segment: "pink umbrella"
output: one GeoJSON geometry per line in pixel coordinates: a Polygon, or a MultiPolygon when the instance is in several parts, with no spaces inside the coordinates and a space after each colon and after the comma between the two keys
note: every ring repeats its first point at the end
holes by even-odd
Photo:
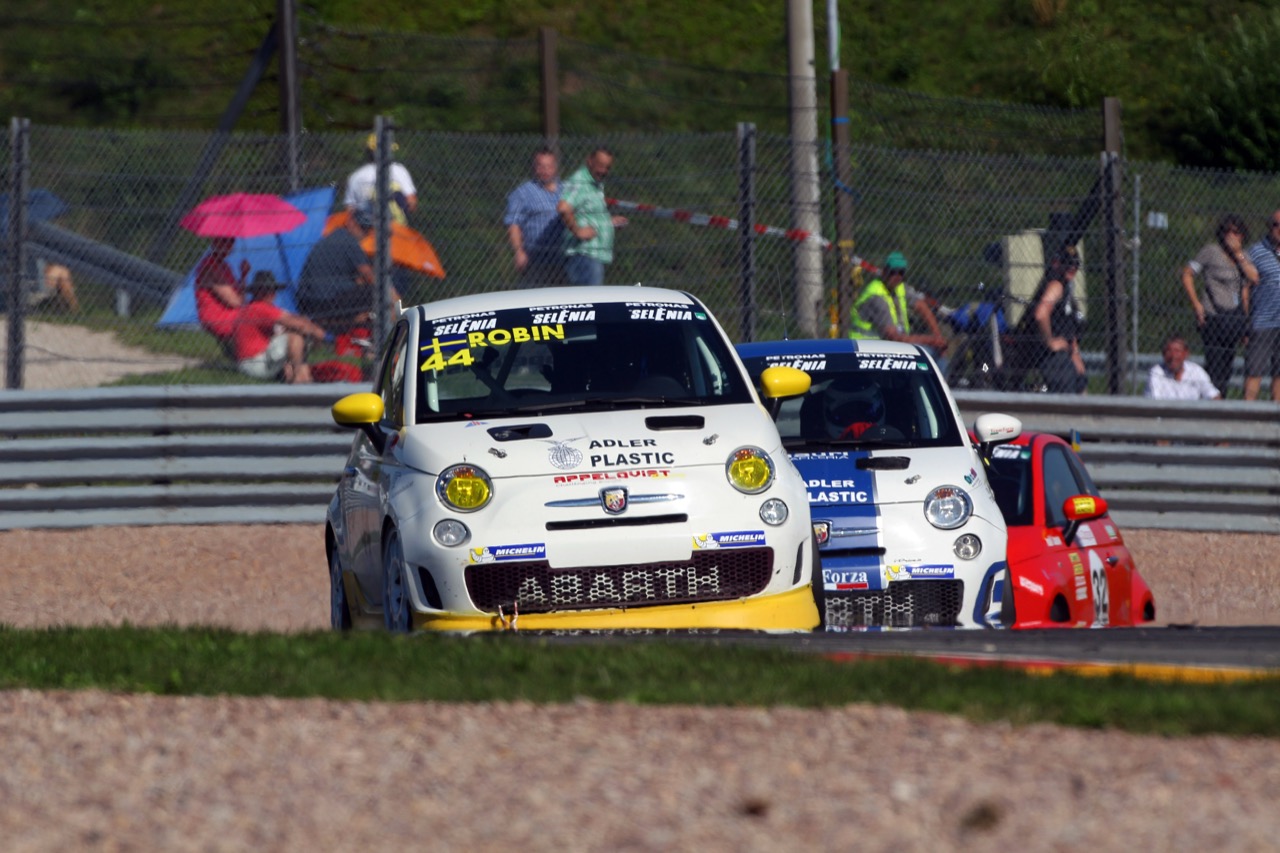
{"type": "Polygon", "coordinates": [[[228,195],[211,197],[193,208],[180,222],[181,226],[199,236],[237,238],[284,233],[302,224],[306,219],[305,213],[278,195],[235,193],[228,195]]]}

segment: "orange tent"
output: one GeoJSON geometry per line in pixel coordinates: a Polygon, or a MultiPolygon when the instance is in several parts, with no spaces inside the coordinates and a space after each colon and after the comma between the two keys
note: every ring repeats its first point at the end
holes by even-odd
{"type": "MultiPolygon", "coordinates": [[[[392,263],[435,278],[444,279],[447,275],[433,247],[421,233],[405,225],[392,222],[389,245],[392,263]]],[[[323,233],[327,235],[338,228],[344,227],[350,216],[351,212],[345,210],[331,215],[328,219],[323,233]]],[[[372,257],[376,251],[375,232],[370,231],[361,242],[361,247],[372,257]]]]}

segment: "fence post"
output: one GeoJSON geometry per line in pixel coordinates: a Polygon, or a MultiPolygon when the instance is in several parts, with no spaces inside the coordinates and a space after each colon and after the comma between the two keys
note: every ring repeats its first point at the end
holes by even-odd
{"type": "Polygon", "coordinates": [[[539,31],[539,53],[541,80],[541,115],[544,144],[559,155],[558,139],[560,134],[560,123],[558,91],[557,32],[553,27],[541,27],[539,31]]]}
{"type": "Polygon", "coordinates": [[[755,281],[756,276],[755,259],[755,208],[756,128],[754,124],[739,122],[737,126],[737,135],[739,166],[739,235],[741,276],[740,295],[742,307],[740,333],[743,343],[756,340],[755,281]]]}
{"type": "Polygon", "coordinates": [[[848,71],[839,68],[831,74],[831,104],[833,151],[835,231],[837,254],[836,260],[837,278],[832,318],[830,323],[829,338],[841,337],[840,327],[846,316],[846,310],[853,300],[851,255],[853,250],[853,200],[848,188],[852,185],[848,106],[848,71]]]}
{"type": "Polygon", "coordinates": [[[298,142],[301,126],[298,84],[296,0],[277,0],[279,88],[281,130],[284,135],[284,156],[290,191],[295,193],[300,187],[300,179],[298,159],[298,142]]]}
{"type": "Polygon", "coordinates": [[[394,139],[394,124],[389,118],[379,115],[375,117],[374,132],[376,140],[375,161],[376,165],[375,192],[377,203],[375,218],[375,245],[374,266],[375,274],[372,330],[373,334],[373,351],[380,354],[390,331],[389,316],[390,304],[389,291],[391,283],[390,235],[392,219],[390,213],[391,197],[389,175],[394,139]]]}
{"type": "Polygon", "coordinates": [[[26,217],[30,119],[13,117],[11,121],[10,144],[11,156],[9,188],[9,213],[7,225],[8,237],[9,279],[7,283],[7,312],[8,316],[6,370],[6,389],[21,389],[23,385],[23,367],[25,343],[25,296],[23,292],[22,280],[25,264],[24,246],[27,227],[26,217]]]}
{"type": "Polygon", "coordinates": [[[1121,157],[1122,137],[1120,102],[1118,98],[1106,97],[1103,102],[1104,150],[1102,154],[1102,181],[1106,266],[1105,272],[1108,309],[1106,351],[1108,370],[1108,394],[1119,395],[1123,387],[1127,326],[1127,295],[1125,291],[1123,271],[1123,200],[1121,193],[1122,161],[1121,157]]]}
{"type": "MultiPolygon", "coordinates": [[[[792,228],[819,237],[821,226],[818,157],[816,85],[814,51],[813,10],[811,0],[787,0],[787,17],[792,208],[792,228]]],[[[818,318],[824,299],[821,248],[812,240],[800,240],[793,245],[793,274],[798,326],[805,337],[818,337],[818,318]]]]}

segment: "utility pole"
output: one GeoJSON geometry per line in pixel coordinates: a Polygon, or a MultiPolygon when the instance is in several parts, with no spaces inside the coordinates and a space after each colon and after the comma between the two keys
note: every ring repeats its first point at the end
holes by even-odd
{"type": "MultiPolygon", "coordinates": [[[[794,229],[816,235],[821,231],[819,192],[816,79],[815,73],[813,13],[811,0],[787,0],[787,25],[792,187],[792,220],[794,229]]],[[[812,239],[795,242],[793,250],[793,277],[795,292],[797,323],[803,335],[819,337],[819,320],[823,303],[823,266],[820,246],[812,239]]]]}

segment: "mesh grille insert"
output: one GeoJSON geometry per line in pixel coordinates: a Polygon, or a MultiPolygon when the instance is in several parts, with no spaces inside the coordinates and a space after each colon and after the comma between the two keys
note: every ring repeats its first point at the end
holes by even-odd
{"type": "Polygon", "coordinates": [[[887,589],[846,592],[824,592],[825,625],[829,628],[874,627],[951,627],[957,625],[963,601],[963,580],[911,580],[894,582],[887,589]]]}
{"type": "Polygon", "coordinates": [[[645,606],[731,599],[758,594],[768,583],[774,569],[772,548],[744,548],[694,552],[687,561],[593,567],[553,571],[546,561],[474,564],[464,570],[468,593],[478,609],[496,613],[500,605],[508,613],[517,602],[521,612],[645,606]]]}

